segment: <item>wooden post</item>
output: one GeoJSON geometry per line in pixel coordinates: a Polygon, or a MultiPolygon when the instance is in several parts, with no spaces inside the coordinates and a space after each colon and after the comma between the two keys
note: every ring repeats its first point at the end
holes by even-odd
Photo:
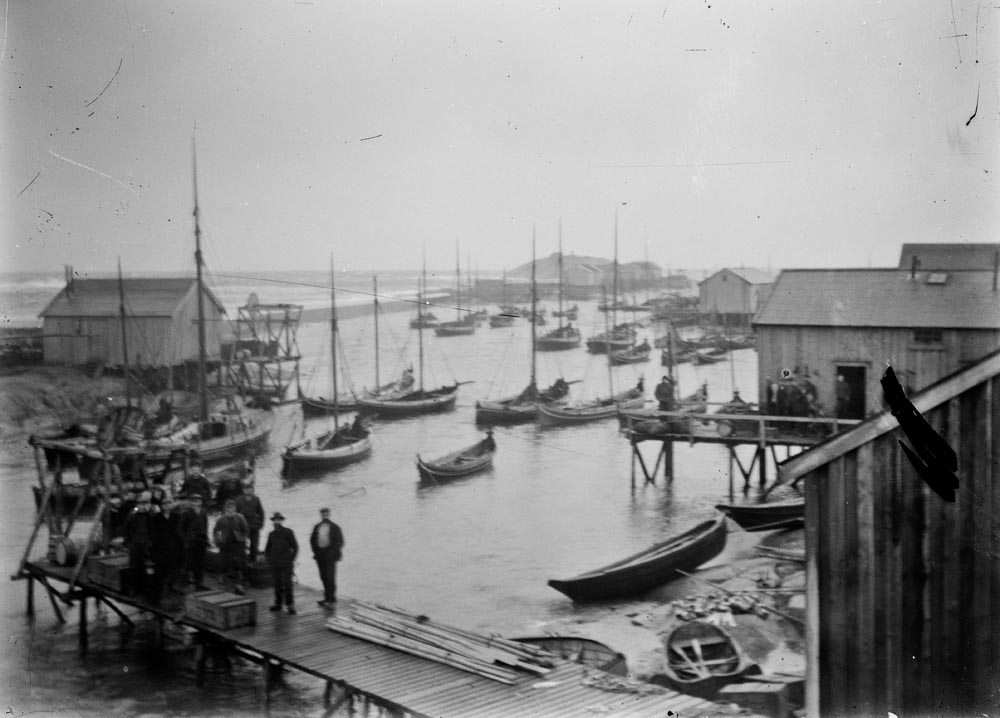
{"type": "Polygon", "coordinates": [[[270,658],[269,660],[266,656],[262,662],[262,691],[265,704],[270,704],[270,695],[272,680],[272,668],[270,658]]]}
{"type": "Polygon", "coordinates": [[[637,444],[633,438],[630,442],[632,450],[631,455],[631,462],[630,485],[633,492],[635,488],[635,478],[636,458],[637,444]]]}
{"type": "Polygon", "coordinates": [[[34,593],[34,579],[30,574],[27,579],[27,585],[26,590],[27,594],[26,599],[26,615],[30,618],[35,618],[34,593]]]}
{"type": "Polygon", "coordinates": [[[207,653],[203,635],[200,631],[196,637],[197,643],[195,648],[196,666],[196,685],[203,688],[205,680],[207,653]]]}
{"type": "Polygon", "coordinates": [[[89,644],[88,640],[87,611],[87,606],[88,600],[86,595],[81,595],[79,605],[79,642],[80,650],[83,655],[87,655],[89,644]]]}
{"type": "Polygon", "coordinates": [[[662,452],[664,456],[664,479],[671,483],[674,477],[673,460],[673,441],[668,441],[662,442],[662,452]]]}
{"type": "Polygon", "coordinates": [[[765,487],[767,480],[766,457],[766,444],[762,444],[757,448],[759,464],[759,487],[765,487]]]}

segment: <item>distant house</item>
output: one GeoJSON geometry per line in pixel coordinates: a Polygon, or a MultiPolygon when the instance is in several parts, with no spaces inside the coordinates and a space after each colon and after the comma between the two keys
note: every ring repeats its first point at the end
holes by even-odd
{"type": "Polygon", "coordinates": [[[922,270],[993,270],[1000,257],[1000,244],[992,243],[930,243],[924,244],[904,243],[900,254],[899,269],[912,269],[916,260],[916,268],[922,270]]]}
{"type": "Polygon", "coordinates": [[[766,378],[778,379],[785,373],[807,375],[816,386],[818,403],[832,416],[837,408],[836,382],[839,374],[847,384],[842,418],[860,419],[884,409],[879,380],[888,361],[908,392],[918,390],[1000,348],[1000,294],[995,287],[993,271],[915,272],[897,269],[782,270],[770,298],[752,321],[756,334],[761,396],[765,396],[766,378]]]}
{"type": "Polygon", "coordinates": [[[599,287],[603,284],[606,270],[610,277],[610,264],[606,268],[590,263],[576,263],[571,266],[564,267],[564,279],[566,284],[570,286],[581,287],[599,287]]]}
{"type": "Polygon", "coordinates": [[[724,268],[699,283],[699,311],[703,314],[715,315],[722,321],[733,323],[746,324],[759,307],[763,305],[771,293],[774,279],[769,273],[754,268],[724,268]]]}
{"type": "MultiPolygon", "coordinates": [[[[72,279],[39,315],[43,321],[43,360],[47,363],[78,365],[98,363],[113,366],[123,365],[123,341],[120,296],[124,297],[125,317],[125,341],[130,366],[171,367],[198,359],[197,282],[194,278],[132,278],[122,280],[121,296],[117,279],[72,279]]],[[[219,359],[222,340],[225,309],[207,287],[204,292],[206,351],[210,358],[219,359]]]]}

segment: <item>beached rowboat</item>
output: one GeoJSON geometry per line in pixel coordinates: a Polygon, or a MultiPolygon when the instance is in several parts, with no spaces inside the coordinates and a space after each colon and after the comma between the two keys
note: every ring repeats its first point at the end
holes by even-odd
{"type": "Polygon", "coordinates": [[[762,531],[799,526],[804,522],[805,497],[786,501],[751,504],[718,504],[715,508],[726,513],[742,528],[747,531],[762,531]]]}
{"type": "Polygon", "coordinates": [[[667,656],[665,675],[669,685],[680,692],[712,700],[716,698],[720,689],[727,684],[739,682],[739,678],[755,667],[728,633],[720,627],[700,621],[693,621],[681,625],[674,629],[665,641],[667,656]]]}
{"type": "Polygon", "coordinates": [[[677,570],[690,570],[712,559],[722,551],[726,542],[726,531],[725,514],[720,513],[713,519],[702,523],[677,536],[617,562],[567,579],[548,581],[548,585],[558,590],[577,602],[601,600],[636,595],[677,578],[677,570]]]}

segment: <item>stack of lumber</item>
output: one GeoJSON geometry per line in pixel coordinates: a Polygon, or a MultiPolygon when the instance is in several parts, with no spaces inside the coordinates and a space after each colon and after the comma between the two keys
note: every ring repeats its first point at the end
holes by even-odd
{"type": "Polygon", "coordinates": [[[326,624],[328,629],[441,663],[507,684],[513,684],[527,672],[542,675],[552,670],[556,657],[544,649],[495,636],[485,636],[431,621],[429,618],[378,605],[357,602],[350,616],[332,618],[326,624]]]}

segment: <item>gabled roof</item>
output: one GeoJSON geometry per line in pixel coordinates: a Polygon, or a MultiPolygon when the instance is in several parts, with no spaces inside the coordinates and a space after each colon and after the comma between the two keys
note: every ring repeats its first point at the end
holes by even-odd
{"type": "Polygon", "coordinates": [[[805,326],[1000,329],[1000,292],[993,291],[993,272],[959,271],[940,273],[918,271],[912,279],[910,271],[898,269],[795,269],[781,272],[766,303],[754,319],[754,325],[778,325],[805,326]]]}
{"type": "MultiPolygon", "coordinates": [[[[102,317],[117,316],[120,312],[119,279],[75,279],[71,284],[63,288],[41,313],[39,317],[102,317]]],[[[130,278],[122,280],[122,291],[126,312],[131,317],[171,317],[181,302],[193,291],[197,280],[193,278],[130,278]]],[[[224,307],[207,287],[205,293],[221,312],[225,313],[224,307]]]]}
{"type": "Polygon", "coordinates": [[[738,268],[724,268],[716,272],[700,282],[698,284],[704,284],[720,274],[727,273],[731,273],[749,284],[754,285],[772,284],[775,278],[769,273],[759,269],[740,267],[738,268]]]}
{"type": "Polygon", "coordinates": [[[903,243],[899,265],[900,269],[911,269],[914,257],[919,261],[918,270],[993,270],[996,254],[1000,249],[1000,243],[929,243],[925,244],[903,243]]]}

